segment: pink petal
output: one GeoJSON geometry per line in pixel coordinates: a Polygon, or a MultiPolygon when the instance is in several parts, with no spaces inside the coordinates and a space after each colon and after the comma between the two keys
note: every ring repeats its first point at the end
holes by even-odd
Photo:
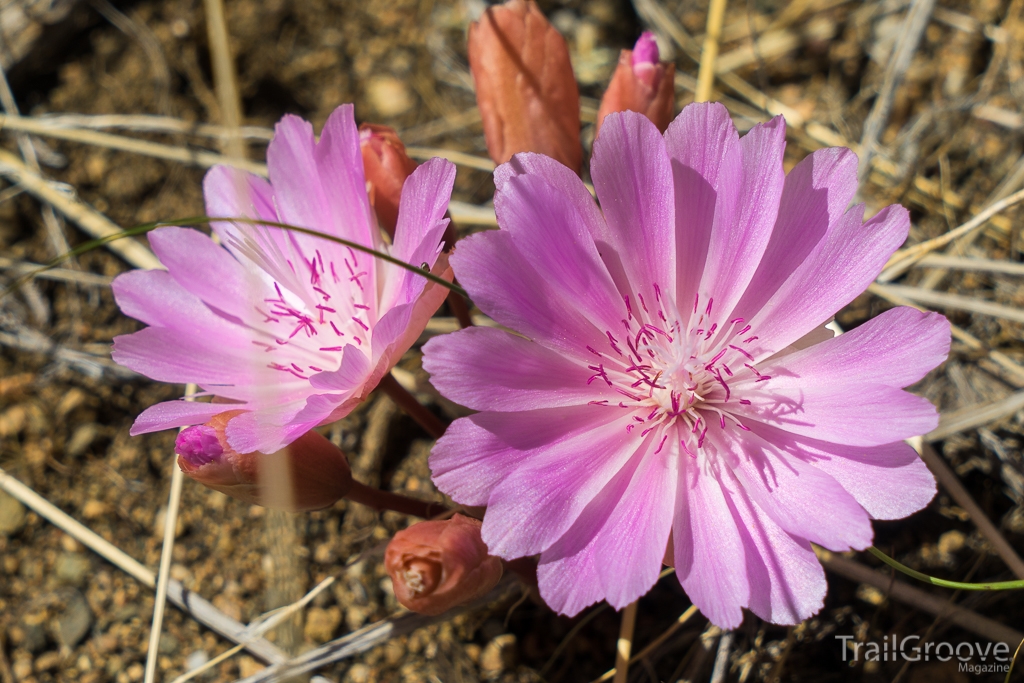
{"type": "MultiPolygon", "coordinates": [[[[673,524],[674,560],[677,576],[688,597],[712,623],[726,629],[736,628],[743,620],[742,608],[748,604],[751,589],[746,569],[748,551],[741,537],[730,501],[719,478],[727,474],[726,464],[708,459],[703,462],[680,456],[678,499],[673,524]]],[[[735,479],[730,477],[730,490],[737,490],[735,479]]]]}
{"type": "Polygon", "coordinates": [[[758,269],[734,312],[748,320],[767,302],[789,276],[810,256],[829,230],[838,225],[855,193],[857,186],[857,156],[847,148],[828,148],[815,151],[795,166],[786,178],[776,223],[758,269]]]}
{"type": "MultiPolygon", "coordinates": [[[[739,211],[741,186],[743,182],[743,153],[736,130],[725,107],[718,103],[688,105],[669,126],[665,134],[667,150],[671,158],[675,203],[675,250],[677,275],[676,304],[685,311],[698,292],[710,249],[713,234],[718,234],[716,249],[725,244],[729,234],[735,230],[735,220],[739,211]]],[[[718,293],[701,291],[701,295],[714,297],[718,293]]]]}
{"type": "Polygon", "coordinates": [[[501,324],[546,346],[576,355],[585,352],[586,345],[606,352],[609,342],[603,331],[597,328],[579,308],[578,302],[566,298],[560,290],[539,273],[517,248],[508,232],[500,230],[477,233],[460,241],[451,259],[457,279],[472,293],[474,303],[485,313],[501,324]]]}
{"type": "Polygon", "coordinates": [[[863,206],[852,208],[825,237],[779,288],[767,303],[749,320],[753,333],[758,336],[761,353],[752,354],[762,358],[784,348],[826,321],[866,289],[879,273],[889,257],[906,239],[909,228],[909,212],[899,205],[890,205],[862,225],[863,206]]]}
{"type": "Polygon", "coordinates": [[[770,441],[761,439],[757,434],[730,428],[722,430],[715,425],[709,431],[708,438],[715,442],[717,448],[728,454],[730,467],[749,498],[778,525],[791,534],[807,539],[834,551],[867,548],[871,543],[873,534],[868,514],[840,484],[826,473],[779,449],[770,441]],[[821,515],[823,504],[828,506],[829,514],[821,515]]]}
{"type": "Polygon", "coordinates": [[[112,353],[114,361],[154,380],[174,383],[233,384],[246,380],[251,374],[246,367],[248,359],[239,355],[240,347],[224,344],[225,339],[211,339],[158,327],[149,327],[135,333],[115,337],[112,353]]]}
{"type": "Polygon", "coordinates": [[[342,351],[342,357],[339,369],[335,371],[326,371],[318,373],[310,377],[310,385],[317,389],[335,391],[350,391],[358,387],[365,381],[370,368],[369,360],[364,352],[352,344],[347,344],[342,351]]]}
{"type": "MultiPolygon", "coordinates": [[[[238,217],[281,222],[276,209],[273,191],[267,180],[241,170],[224,166],[215,166],[204,176],[203,187],[207,215],[213,217],[238,217]]],[[[212,222],[211,227],[229,249],[235,253],[231,246],[234,239],[243,234],[247,235],[260,228],[254,224],[246,223],[212,222]]],[[[287,233],[281,230],[270,230],[280,240],[287,240],[287,233]]]]}
{"type": "Polygon", "coordinates": [[[742,490],[730,494],[730,505],[743,540],[747,562],[745,567],[750,588],[749,609],[763,619],[772,623],[786,625],[796,624],[818,612],[822,607],[827,586],[823,570],[808,542],[784,531],[766,514],[756,509],[742,490]]]}
{"type": "Polygon", "coordinates": [[[240,406],[227,404],[214,404],[206,402],[188,402],[180,400],[159,403],[147,408],[137,417],[130,430],[131,436],[174,428],[203,423],[220,413],[230,410],[239,409],[240,406]]]}
{"type": "Polygon", "coordinates": [[[252,304],[252,291],[261,289],[262,281],[254,276],[247,276],[246,269],[224,248],[214,243],[208,236],[197,230],[177,227],[157,228],[149,234],[149,240],[154,252],[180,286],[212,306],[226,313],[239,317],[247,316],[252,304]]]}
{"type": "Polygon", "coordinates": [[[909,307],[899,307],[884,312],[851,331],[776,360],[772,359],[758,366],[759,372],[772,376],[772,384],[794,387],[808,383],[823,383],[850,384],[858,382],[878,383],[897,388],[908,386],[918,381],[947,358],[951,341],[949,320],[939,314],[922,312],[909,307]]]}
{"type": "Polygon", "coordinates": [[[312,125],[296,116],[286,115],[276,126],[274,138],[268,147],[267,158],[270,180],[283,222],[310,228],[373,247],[380,245],[381,240],[370,210],[352,105],[341,105],[331,114],[324,126],[319,144],[314,141],[312,125]]]}
{"type": "MultiPolygon", "coordinates": [[[[731,195],[723,188],[719,189],[716,219],[707,249],[707,258],[699,290],[703,298],[714,299],[715,306],[723,316],[730,312],[743,294],[758,267],[774,228],[785,179],[782,162],[785,148],[785,120],[780,115],[768,123],[755,125],[739,142],[742,158],[741,182],[737,183],[738,196],[731,195]],[[722,212],[719,207],[722,202],[738,199],[735,212],[722,212]],[[727,216],[733,219],[726,223],[727,216]]],[[[718,183],[735,182],[723,164],[718,183]]],[[[677,186],[677,217],[685,215],[677,186]]],[[[693,297],[679,298],[680,303],[689,303],[693,297]]]]}
{"type": "Polygon", "coordinates": [[[733,414],[777,427],[789,432],[827,441],[855,446],[878,446],[929,432],[938,424],[938,415],[933,405],[925,399],[895,388],[879,384],[836,384],[828,382],[827,376],[822,376],[819,383],[784,382],[782,377],[758,384],[760,390],[741,383],[737,389],[751,405],[730,405],[733,414]]]}
{"type": "Polygon", "coordinates": [[[621,609],[645,595],[657,582],[672,526],[678,480],[677,465],[679,452],[675,438],[670,445],[660,440],[661,429],[649,434],[645,447],[639,450],[643,458],[597,539],[593,552],[606,599],[615,609],[621,609]]]}
{"type": "Polygon", "coordinates": [[[640,440],[625,430],[631,419],[630,415],[617,415],[608,407],[590,407],[603,417],[605,422],[578,436],[556,443],[548,443],[528,460],[523,462],[491,491],[482,530],[483,539],[492,553],[507,559],[540,553],[549,547],[569,529],[586,507],[637,450],[640,440]]]}
{"type": "Polygon", "coordinates": [[[925,507],[936,494],[935,479],[924,463],[909,445],[901,441],[874,447],[860,447],[836,444],[800,436],[751,421],[750,427],[753,432],[787,453],[790,459],[799,458],[832,477],[875,519],[897,519],[905,517],[925,507]]]}
{"type": "Polygon", "coordinates": [[[555,189],[593,231],[592,237],[596,240],[603,230],[604,218],[594,199],[578,175],[566,166],[551,158],[542,154],[525,152],[514,155],[510,161],[497,167],[494,172],[494,180],[496,192],[504,192],[508,181],[512,178],[528,175],[541,177],[555,189]]]}
{"type": "Polygon", "coordinates": [[[429,461],[433,482],[459,504],[479,506],[486,505],[491,491],[522,463],[535,459],[550,444],[560,444],[586,435],[608,421],[608,414],[593,406],[575,406],[564,408],[544,409],[515,413],[486,412],[455,420],[432,450],[429,461]]]}
{"type": "Polygon", "coordinates": [[[655,301],[654,284],[667,294],[676,290],[676,269],[675,205],[673,201],[673,174],[665,141],[653,123],[642,114],[628,111],[610,114],[603,122],[604,133],[595,140],[591,163],[591,172],[596,192],[607,222],[607,229],[598,238],[598,246],[611,272],[618,278],[620,271],[628,280],[628,284],[617,279],[620,289],[630,292],[639,292],[649,301],[655,301]]]}
{"type": "Polygon", "coordinates": [[[601,399],[614,403],[620,398],[606,383],[584,364],[532,342],[500,330],[482,327],[474,327],[431,339],[424,347],[423,367],[431,374],[431,383],[448,399],[474,410],[515,411],[586,404],[601,399]]]}
{"type": "MultiPolygon", "coordinates": [[[[445,159],[433,158],[417,168],[407,179],[403,185],[394,245],[391,250],[391,256],[417,267],[426,262],[432,268],[441,248],[441,239],[449,220],[444,218],[455,178],[455,165],[445,159]]],[[[387,271],[388,276],[381,298],[381,307],[385,310],[399,303],[410,303],[418,296],[427,281],[419,275],[378,261],[378,269],[387,271]]]]}
{"type": "Polygon", "coordinates": [[[601,223],[588,225],[589,214],[576,211],[572,200],[540,176],[523,175],[510,178],[494,198],[497,215],[502,228],[511,235],[513,243],[524,258],[566,299],[572,301],[601,330],[619,329],[625,310],[625,305],[599,255],[593,236],[594,232],[600,229],[601,223]]]}
{"type": "Polygon", "coordinates": [[[245,343],[245,329],[216,314],[196,296],[183,288],[168,271],[158,270],[143,271],[137,270],[120,274],[111,285],[117,303],[123,313],[149,325],[169,328],[187,333],[192,332],[230,340],[234,343],[245,343]]]}

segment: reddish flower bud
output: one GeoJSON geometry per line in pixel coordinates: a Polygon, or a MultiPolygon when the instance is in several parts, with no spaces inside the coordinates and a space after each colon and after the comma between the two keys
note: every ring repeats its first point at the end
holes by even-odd
{"type": "Polygon", "coordinates": [[[394,237],[402,188],[406,179],[417,168],[417,163],[406,155],[405,147],[394,130],[387,126],[365,123],[359,126],[359,138],[365,176],[368,186],[370,200],[380,224],[390,235],[394,237]]]}
{"type": "Polygon", "coordinates": [[[674,65],[668,62],[660,62],[658,49],[652,33],[644,32],[637,41],[633,50],[621,50],[618,66],[602,99],[597,118],[598,132],[605,117],[610,113],[629,110],[641,113],[651,119],[662,133],[674,117],[674,65]]]}
{"type": "Polygon", "coordinates": [[[579,133],[579,95],[565,40],[547,20],[532,0],[510,0],[502,5],[490,8],[469,29],[468,54],[489,154],[497,164],[507,162],[515,153],[527,151],[546,154],[579,173],[583,162],[579,133]]]}
{"type": "Polygon", "coordinates": [[[188,427],[178,435],[175,446],[180,469],[187,475],[205,486],[246,502],[292,511],[314,510],[329,506],[346,495],[352,485],[351,473],[345,454],[319,433],[310,431],[277,453],[270,455],[258,452],[239,454],[228,445],[225,433],[227,422],[242,411],[229,411],[216,416],[206,424],[188,427]],[[271,489],[266,480],[286,482],[281,491],[271,489]],[[274,469],[275,462],[282,466],[274,469]]]}
{"type": "Polygon", "coordinates": [[[410,610],[427,615],[436,615],[481,596],[495,586],[501,577],[503,569],[500,558],[489,556],[481,537],[481,521],[456,514],[450,520],[421,522],[397,533],[388,545],[385,555],[385,566],[392,580],[395,594],[399,602],[410,610]]]}

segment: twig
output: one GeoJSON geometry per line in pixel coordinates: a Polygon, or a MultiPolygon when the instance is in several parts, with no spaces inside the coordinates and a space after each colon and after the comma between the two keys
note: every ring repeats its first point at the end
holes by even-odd
{"type": "MultiPolygon", "coordinates": [[[[658,647],[674,634],[677,630],[687,623],[700,610],[692,604],[673,624],[638,653],[630,658],[629,663],[631,665],[643,659],[649,655],[658,647]]],[[[615,676],[617,669],[614,668],[607,671],[598,678],[591,683],[603,683],[611,679],[615,676]]]]}
{"type": "Polygon", "coordinates": [[[379,511],[389,510],[412,516],[430,519],[449,510],[443,503],[423,501],[369,486],[353,480],[352,487],[345,496],[347,500],[365,505],[379,511]]]}
{"type": "Polygon", "coordinates": [[[14,333],[0,332],[0,345],[35,353],[40,353],[48,355],[58,362],[65,363],[86,375],[95,379],[101,377],[105,372],[124,379],[135,379],[139,377],[135,372],[114,363],[106,352],[102,355],[57,344],[44,334],[23,325],[15,328],[14,333]]]}
{"type": "Polygon", "coordinates": [[[930,442],[937,441],[959,432],[986,425],[1001,418],[1011,415],[1024,408],[1024,392],[1018,392],[1000,400],[978,406],[971,406],[942,416],[938,427],[923,437],[930,442]]]}
{"type": "Polygon", "coordinates": [[[887,284],[875,284],[872,290],[876,292],[888,292],[902,297],[909,300],[935,307],[957,310],[996,317],[1024,324],[1024,310],[1018,308],[976,299],[976,298],[924,289],[919,287],[887,284]]]}
{"type": "Polygon", "coordinates": [[[184,683],[210,669],[241,651],[247,643],[257,639],[263,634],[273,629],[296,612],[304,607],[314,598],[334,582],[335,578],[331,576],[322,581],[297,602],[266,615],[258,621],[251,624],[247,630],[248,634],[243,642],[228,650],[202,665],[174,679],[171,683],[184,683]]]}
{"type": "MultiPolygon", "coordinates": [[[[165,518],[163,541],[159,570],[157,575],[156,594],[146,662],[144,683],[153,683],[156,675],[157,655],[166,604],[175,535],[184,475],[172,458],[172,475],[168,506],[165,518]]],[[[185,393],[188,398],[198,390],[195,384],[187,384],[185,393]]]]}
{"type": "MultiPolygon", "coordinates": [[[[27,486],[0,469],[0,488],[32,510],[148,588],[154,588],[156,584],[155,574],[133,558],[58,508],[27,486]]],[[[201,623],[235,643],[245,638],[245,626],[224,614],[203,598],[185,589],[181,583],[172,579],[168,586],[168,599],[201,623]]],[[[288,656],[267,640],[258,640],[245,645],[248,651],[263,661],[270,663],[285,661],[288,656]]]]}
{"type": "MultiPolygon", "coordinates": [[[[93,237],[100,238],[119,234],[123,231],[105,216],[87,204],[65,193],[61,188],[65,186],[47,180],[31,170],[15,156],[4,150],[0,150],[0,174],[16,183],[20,183],[27,191],[38,199],[51,205],[93,237]]],[[[112,242],[106,246],[136,268],[154,269],[163,267],[153,254],[142,244],[129,239],[112,242]]]]}
{"type": "Polygon", "coordinates": [[[711,100],[715,73],[715,65],[719,49],[719,43],[727,0],[711,0],[708,11],[706,30],[699,66],[697,87],[695,97],[695,102],[705,102],[711,100]]]}
{"type": "MultiPolygon", "coordinates": [[[[194,122],[168,116],[107,114],[103,115],[68,114],[45,114],[38,117],[21,117],[6,127],[14,128],[21,122],[29,122],[33,125],[39,125],[57,128],[120,129],[140,132],[182,134],[214,138],[227,138],[235,133],[224,126],[194,122]]],[[[248,140],[268,141],[273,138],[274,129],[258,126],[241,126],[236,133],[248,140]]]]}
{"type": "Polygon", "coordinates": [[[242,123],[241,99],[238,90],[233,58],[232,59],[222,0],[205,0],[204,5],[215,87],[222,118],[221,123],[231,132],[225,141],[224,150],[228,156],[242,159],[246,156],[244,141],[237,132],[242,123]]]}
{"type": "MultiPolygon", "coordinates": [[[[973,351],[986,353],[988,359],[997,366],[1006,375],[1002,378],[1009,383],[1019,388],[1024,388],[1024,368],[1008,356],[999,351],[991,349],[983,342],[958,326],[950,324],[952,336],[973,351]]],[[[896,305],[916,307],[920,310],[926,310],[912,301],[896,293],[890,289],[877,284],[873,284],[868,287],[868,291],[896,305]]]]}
{"type": "Polygon", "coordinates": [[[1015,643],[1024,638],[1024,634],[966,608],[956,605],[950,605],[946,599],[932,594],[868,567],[858,562],[815,546],[815,552],[826,569],[855,582],[868,584],[894,599],[945,619],[963,628],[995,642],[1015,643]]]}
{"type": "Polygon", "coordinates": [[[883,283],[893,280],[905,271],[925,255],[981,227],[993,216],[1010,207],[1024,201],[1024,190],[1021,190],[993,204],[960,226],[937,237],[895,252],[888,262],[886,268],[876,280],[883,283]]]}
{"type": "Polygon", "coordinates": [[[35,277],[48,280],[72,282],[83,285],[102,286],[109,286],[113,278],[88,272],[61,268],[53,268],[46,270],[42,270],[45,266],[38,264],[0,257],[0,269],[10,269],[22,274],[31,274],[35,277]]]}
{"type": "Polygon", "coordinates": [[[170,87],[171,77],[169,68],[161,46],[157,38],[147,26],[134,20],[120,11],[107,0],[91,0],[92,6],[113,25],[128,36],[138,41],[151,65],[153,80],[158,91],[157,106],[160,113],[167,114],[170,110],[170,87]]]}
{"type": "Polygon", "coordinates": [[[1024,276],[1024,263],[1020,263],[1008,261],[983,258],[961,257],[938,254],[928,254],[914,265],[918,267],[940,268],[944,269],[983,272],[1019,276],[1024,276]]]}
{"type": "Polygon", "coordinates": [[[620,630],[616,648],[615,671],[613,683],[626,683],[628,676],[628,670],[637,612],[638,602],[634,601],[623,609],[620,625],[620,630]]]}
{"type": "Polygon", "coordinates": [[[213,152],[169,145],[123,136],[89,130],[56,127],[47,125],[38,119],[5,116],[0,122],[0,127],[29,132],[39,135],[128,152],[205,167],[209,167],[220,164],[231,166],[252,172],[265,177],[267,173],[265,165],[238,157],[224,156],[213,152]]]}
{"type": "Polygon", "coordinates": [[[573,627],[560,642],[548,660],[540,670],[539,675],[543,679],[550,670],[561,654],[565,649],[580,632],[590,622],[610,606],[606,603],[602,603],[591,608],[573,627]]]}
{"type": "Polygon", "coordinates": [[[710,683],[723,683],[728,672],[728,665],[730,652],[734,636],[734,631],[724,631],[721,637],[714,664],[710,683]]]}
{"type": "Polygon", "coordinates": [[[406,612],[392,616],[316,648],[284,663],[272,665],[236,683],[275,683],[357,655],[371,649],[392,638],[396,638],[424,627],[451,619],[465,612],[495,601],[519,581],[512,576],[506,575],[493,590],[480,599],[453,609],[441,615],[429,616],[406,612]]]}
{"type": "Polygon", "coordinates": [[[902,81],[926,27],[935,4],[935,0],[913,0],[904,20],[885,71],[882,82],[870,113],[865,121],[861,141],[861,156],[859,170],[859,179],[861,183],[865,181],[871,168],[871,161],[876,152],[877,141],[888,120],[896,89],[902,81]]]}
{"type": "Polygon", "coordinates": [[[446,432],[447,425],[425,407],[389,373],[380,380],[378,387],[386,394],[421,427],[434,439],[438,439],[446,432]]]}
{"type": "Polygon", "coordinates": [[[406,147],[406,151],[410,158],[420,160],[427,160],[436,157],[444,158],[459,165],[484,171],[491,172],[495,169],[495,164],[489,159],[461,152],[439,148],[406,147]]]}

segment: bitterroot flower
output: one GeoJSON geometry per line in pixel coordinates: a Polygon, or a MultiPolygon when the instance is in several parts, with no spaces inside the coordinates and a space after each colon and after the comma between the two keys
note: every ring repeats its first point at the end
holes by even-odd
{"type": "Polygon", "coordinates": [[[822,608],[826,579],[810,543],[837,551],[866,548],[872,540],[871,519],[901,518],[925,506],[935,493],[934,478],[903,439],[935,428],[938,414],[929,402],[902,390],[944,360],[950,341],[948,322],[938,314],[897,307],[834,339],[823,326],[867,287],[908,234],[908,211],[891,205],[864,223],[862,205],[846,210],[857,186],[857,156],[843,147],[815,151],[784,177],[785,122],[779,117],[739,138],[726,110],[719,104],[689,105],[661,136],[648,118],[631,112],[609,115],[595,143],[591,171],[600,211],[580,180],[563,166],[539,155],[521,154],[495,172],[495,205],[501,230],[473,235],[460,243],[452,261],[456,274],[483,312],[521,336],[479,326],[429,341],[424,364],[442,395],[480,413],[455,421],[429,458],[436,485],[462,505],[487,506],[481,534],[491,553],[508,559],[539,554],[538,585],[546,603],[568,616],[603,598],[619,609],[645,594],[656,581],[671,537],[676,574],[695,605],[720,628],[737,627],[744,607],[773,623],[794,624],[822,608]]]}
{"type": "Polygon", "coordinates": [[[481,523],[477,520],[457,514],[450,519],[417,523],[397,533],[388,545],[385,555],[385,567],[391,578],[396,598],[404,607],[422,614],[435,615],[483,595],[496,585],[503,573],[501,559],[487,555],[487,548],[481,539],[481,523]]]}
{"type": "MultiPolygon", "coordinates": [[[[417,273],[325,239],[280,228],[234,222],[212,223],[223,247],[198,230],[169,227],[150,232],[150,244],[168,271],[133,271],[117,277],[112,288],[122,312],[149,325],[141,331],[114,339],[114,360],[157,381],[198,384],[203,390],[229,403],[164,402],[145,410],[135,422],[132,434],[202,423],[224,410],[241,410],[226,426],[227,441],[237,453],[275,452],[316,426],[339,419],[361,402],[417,338],[448,292],[417,273]]],[[[451,279],[441,241],[455,170],[452,163],[436,158],[420,166],[404,184],[393,246],[385,244],[369,203],[352,105],[344,105],[331,114],[317,143],[310,124],[292,115],[281,120],[267,152],[270,181],[228,167],[216,167],[207,174],[204,187],[208,216],[267,220],[301,226],[363,245],[451,279]]]]}

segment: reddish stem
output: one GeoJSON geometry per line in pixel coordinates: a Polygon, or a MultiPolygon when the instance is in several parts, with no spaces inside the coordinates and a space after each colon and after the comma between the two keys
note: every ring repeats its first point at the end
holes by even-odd
{"type": "Polygon", "coordinates": [[[454,291],[450,291],[447,298],[447,302],[451,311],[459,323],[460,327],[464,329],[473,325],[470,314],[469,308],[465,298],[459,293],[454,291]]]}
{"type": "Polygon", "coordinates": [[[445,423],[421,404],[389,373],[384,376],[377,386],[386,394],[433,438],[438,439],[443,435],[447,427],[445,423]]]}
{"type": "Polygon", "coordinates": [[[357,502],[377,510],[389,510],[426,519],[432,518],[444,512],[448,509],[444,504],[424,501],[374,488],[353,480],[352,487],[345,497],[351,501],[357,502]]]}

